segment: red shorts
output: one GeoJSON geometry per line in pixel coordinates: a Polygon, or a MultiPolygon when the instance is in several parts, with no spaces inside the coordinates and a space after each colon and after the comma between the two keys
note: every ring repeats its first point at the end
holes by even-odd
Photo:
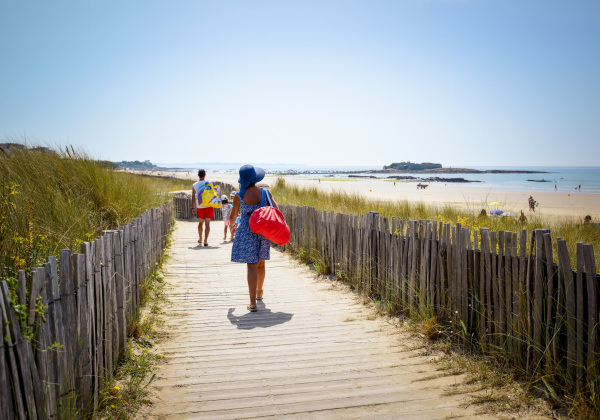
{"type": "Polygon", "coordinates": [[[212,207],[206,207],[204,208],[197,208],[197,215],[199,219],[214,219],[214,208],[212,207]]]}

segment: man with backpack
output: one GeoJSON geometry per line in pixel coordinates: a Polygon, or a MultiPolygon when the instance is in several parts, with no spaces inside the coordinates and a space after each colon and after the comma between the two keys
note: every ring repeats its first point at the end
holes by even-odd
{"type": "Polygon", "coordinates": [[[192,195],[192,211],[196,211],[199,220],[198,229],[198,234],[199,236],[198,243],[202,243],[203,230],[204,232],[204,246],[208,247],[208,242],[207,242],[210,231],[210,220],[214,218],[214,208],[201,206],[202,202],[201,197],[204,190],[209,182],[205,180],[206,172],[203,168],[198,171],[199,181],[193,184],[192,195]]]}

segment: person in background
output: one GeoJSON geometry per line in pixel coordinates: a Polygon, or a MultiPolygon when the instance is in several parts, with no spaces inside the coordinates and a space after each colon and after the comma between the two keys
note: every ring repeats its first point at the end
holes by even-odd
{"type": "Polygon", "coordinates": [[[210,222],[214,217],[214,209],[211,207],[207,207],[201,206],[201,202],[198,202],[198,194],[201,198],[202,193],[209,181],[205,181],[206,172],[203,168],[198,171],[198,176],[199,180],[193,184],[192,195],[192,211],[196,211],[199,220],[198,229],[198,234],[199,236],[198,243],[202,243],[202,237],[204,232],[204,246],[208,247],[208,238],[210,231],[210,222]]]}
{"type": "MultiPolygon", "coordinates": [[[[232,228],[232,240],[234,239],[237,227],[238,227],[239,223],[240,216],[238,214],[238,216],[233,224],[229,223],[232,228]]],[[[233,204],[234,199],[237,194],[237,191],[232,191],[230,195],[231,197],[232,206],[233,204]]]]}
{"type": "Polygon", "coordinates": [[[270,259],[270,241],[263,236],[254,233],[250,230],[249,221],[252,212],[267,204],[270,197],[274,207],[277,207],[269,192],[255,185],[265,177],[264,169],[256,168],[251,165],[243,165],[239,171],[240,192],[233,198],[233,206],[230,217],[230,223],[234,223],[239,213],[240,219],[239,225],[235,234],[232,249],[231,262],[247,263],[247,280],[249,291],[250,303],[246,308],[253,313],[257,311],[257,300],[263,300],[263,287],[265,276],[265,261],[270,259]]]}
{"type": "Polygon", "coordinates": [[[535,212],[535,201],[531,195],[528,200],[529,204],[529,210],[535,212]]]}
{"type": "Polygon", "coordinates": [[[227,232],[229,228],[230,234],[230,240],[233,240],[233,225],[230,221],[230,216],[232,209],[232,204],[229,204],[227,195],[221,195],[222,209],[222,218],[224,225],[224,234],[223,241],[226,241],[227,237],[227,232]]]}

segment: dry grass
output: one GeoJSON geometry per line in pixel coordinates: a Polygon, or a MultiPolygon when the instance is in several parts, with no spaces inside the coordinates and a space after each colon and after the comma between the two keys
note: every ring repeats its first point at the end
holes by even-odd
{"type": "Polygon", "coordinates": [[[279,202],[283,204],[314,207],[319,210],[332,211],[339,213],[359,215],[374,211],[379,212],[381,216],[400,219],[413,220],[436,220],[443,223],[461,223],[461,227],[467,227],[473,232],[482,228],[487,228],[493,231],[507,231],[518,232],[523,229],[531,232],[536,229],[550,229],[554,238],[561,237],[566,241],[572,263],[575,267],[576,261],[576,243],[581,242],[593,245],[598,273],[600,266],[600,232],[591,225],[571,220],[551,219],[545,219],[536,215],[528,215],[529,220],[525,225],[514,218],[504,217],[481,217],[480,212],[484,203],[480,206],[473,205],[471,210],[459,210],[450,206],[426,205],[420,202],[416,203],[405,200],[392,201],[368,199],[356,193],[348,193],[341,190],[336,192],[326,193],[321,191],[316,187],[303,187],[286,185],[284,180],[279,178],[271,190],[279,202]]]}
{"type": "Polygon", "coordinates": [[[131,221],[146,210],[170,199],[168,191],[177,190],[189,184],[183,180],[145,177],[114,171],[87,156],[84,152],[70,148],[57,152],[48,152],[30,149],[7,152],[0,148],[0,279],[7,279],[12,286],[19,269],[27,270],[44,262],[47,256],[55,255],[62,249],[78,249],[80,242],[92,240],[105,230],[114,229],[131,221]]]}

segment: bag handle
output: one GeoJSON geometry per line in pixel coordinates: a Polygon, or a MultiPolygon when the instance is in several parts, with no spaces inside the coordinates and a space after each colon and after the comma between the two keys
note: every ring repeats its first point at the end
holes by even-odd
{"type": "Polygon", "coordinates": [[[270,196],[269,192],[267,190],[263,190],[266,191],[266,195],[269,202],[270,207],[273,207],[270,196]]]}
{"type": "Polygon", "coordinates": [[[270,195],[267,190],[263,188],[262,191],[261,200],[259,206],[262,207],[265,205],[265,196],[266,196],[269,203],[270,207],[273,207],[271,200],[270,195]]]}

